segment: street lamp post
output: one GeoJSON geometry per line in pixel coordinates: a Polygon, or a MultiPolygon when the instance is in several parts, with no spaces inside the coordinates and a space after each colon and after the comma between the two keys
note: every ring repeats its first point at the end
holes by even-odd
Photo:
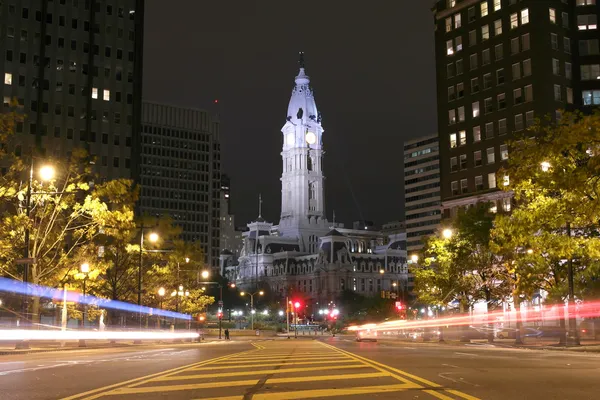
{"type": "MultiPolygon", "coordinates": [[[[85,298],[86,296],[86,284],[89,274],[90,267],[88,263],[83,263],[80,267],[80,273],[84,274],[83,285],[83,293],[82,297],[83,305],[82,328],[85,328],[85,322],[87,315],[87,303],[85,298]]],[[[86,343],[84,339],[79,339],[79,347],[86,347],[86,343]]]]}
{"type": "Polygon", "coordinates": [[[251,330],[254,330],[254,326],[253,321],[254,320],[253,315],[254,317],[253,296],[257,294],[261,296],[264,295],[264,291],[260,290],[262,291],[260,291],[253,293],[240,292],[240,295],[243,296],[247,294],[250,296],[251,302],[251,306],[250,304],[251,309],[250,314],[251,312],[251,330]]]}
{"type": "MultiPolygon", "coordinates": [[[[159,302],[159,310],[163,310],[162,309],[163,298],[166,292],[165,288],[164,287],[160,287],[158,290],[159,302]]],[[[158,328],[161,329],[162,327],[162,320],[160,314],[158,317],[158,328]]]]}

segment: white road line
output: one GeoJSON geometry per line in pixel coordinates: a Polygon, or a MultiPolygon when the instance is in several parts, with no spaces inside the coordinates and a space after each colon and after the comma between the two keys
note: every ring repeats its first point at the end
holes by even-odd
{"type": "Polygon", "coordinates": [[[479,355],[470,353],[456,352],[453,354],[462,355],[476,357],[480,356],[479,355]]]}
{"type": "Polygon", "coordinates": [[[459,368],[459,367],[454,365],[448,364],[442,364],[442,366],[445,366],[453,368],[459,368]]]}

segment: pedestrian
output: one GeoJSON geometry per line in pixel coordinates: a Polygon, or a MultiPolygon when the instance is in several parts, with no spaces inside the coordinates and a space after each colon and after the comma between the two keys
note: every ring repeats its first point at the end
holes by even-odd
{"type": "Polygon", "coordinates": [[[224,332],[225,334],[225,339],[228,340],[230,339],[229,334],[229,330],[226,328],[224,332]]]}

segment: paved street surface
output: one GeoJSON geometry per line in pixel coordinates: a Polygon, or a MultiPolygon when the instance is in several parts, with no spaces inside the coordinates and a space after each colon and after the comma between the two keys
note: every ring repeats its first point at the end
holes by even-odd
{"type": "Polygon", "coordinates": [[[126,400],[179,399],[246,400],[335,399],[538,399],[597,399],[600,392],[600,356],[595,354],[496,348],[482,345],[441,346],[437,344],[405,343],[399,342],[357,343],[348,337],[320,339],[280,339],[250,342],[235,341],[196,345],[178,345],[155,348],[90,350],[0,357],[0,399],[122,399],[126,400]]]}

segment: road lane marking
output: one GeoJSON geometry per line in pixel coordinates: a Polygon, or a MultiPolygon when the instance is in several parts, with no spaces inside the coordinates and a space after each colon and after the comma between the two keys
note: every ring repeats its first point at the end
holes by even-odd
{"type": "MultiPolygon", "coordinates": [[[[236,360],[234,361],[227,361],[220,363],[225,365],[230,364],[256,364],[257,360],[248,360],[240,361],[236,360]]],[[[297,361],[306,360],[306,358],[304,357],[285,358],[278,357],[269,360],[272,361],[288,361],[286,360],[293,361],[297,361]]],[[[348,360],[348,356],[329,356],[325,357],[321,357],[317,360],[348,360]]],[[[258,360],[260,361],[270,361],[268,360],[258,360]]]]}
{"type": "Polygon", "coordinates": [[[480,356],[479,355],[470,353],[456,352],[453,354],[462,355],[476,357],[480,356]]]}
{"type": "MultiPolygon", "coordinates": [[[[389,371],[393,371],[399,374],[416,381],[437,389],[444,390],[447,392],[468,400],[481,400],[476,397],[471,396],[465,393],[455,390],[443,389],[441,385],[435,383],[425,379],[401,370],[392,367],[358,355],[325,343],[319,342],[318,343],[326,347],[334,349],[340,352],[356,358],[374,366],[377,365],[389,371]]],[[[441,399],[445,400],[449,397],[442,394],[437,391],[428,391],[428,393],[441,399]]],[[[400,379],[397,375],[393,375],[395,378],[400,379]]]]}
{"type": "MultiPolygon", "coordinates": [[[[293,391],[273,393],[257,393],[252,396],[252,400],[285,400],[308,399],[317,399],[329,397],[343,396],[362,395],[381,393],[387,393],[404,391],[410,389],[414,389],[410,385],[402,384],[396,385],[388,385],[370,386],[334,389],[320,389],[293,391]]],[[[240,400],[244,395],[239,395],[235,396],[217,397],[198,399],[195,400],[240,400]]]]}
{"type": "MultiPolygon", "coordinates": [[[[252,380],[213,382],[176,385],[164,385],[144,387],[132,387],[120,388],[104,394],[106,396],[113,395],[141,394],[146,393],[167,392],[215,388],[241,386],[255,386],[261,379],[254,379],[252,380]]],[[[385,373],[379,372],[374,373],[348,374],[296,377],[282,378],[270,378],[265,382],[270,385],[284,383],[312,382],[321,381],[359,379],[367,379],[391,376],[389,372],[385,373]]]]}
{"type": "Polygon", "coordinates": [[[111,389],[118,388],[125,385],[132,384],[159,376],[162,376],[166,374],[174,374],[188,369],[192,367],[200,366],[212,363],[242,354],[246,354],[256,350],[249,350],[251,351],[246,351],[206,360],[182,366],[168,370],[140,377],[94,389],[63,398],[60,400],[73,400],[85,398],[85,399],[90,400],[104,396],[106,393],[98,393],[111,389]],[[89,395],[93,396],[87,397],[89,395]]]}
{"type": "MultiPolygon", "coordinates": [[[[279,366],[302,365],[328,364],[334,364],[354,362],[364,363],[354,360],[335,360],[331,361],[300,361],[288,362],[266,363],[259,363],[255,366],[279,366]]],[[[245,364],[240,366],[238,365],[218,366],[204,367],[196,367],[189,369],[195,371],[203,370],[226,369],[247,368],[253,366],[245,364]]]]}
{"type": "Polygon", "coordinates": [[[448,364],[442,364],[442,366],[447,366],[453,368],[461,368],[459,367],[454,365],[448,364]]]}
{"type": "Polygon", "coordinates": [[[280,369],[260,370],[256,370],[232,372],[209,374],[202,374],[184,375],[164,377],[158,377],[152,381],[166,381],[183,380],[202,379],[215,378],[239,376],[263,374],[282,374],[300,372],[318,371],[335,369],[336,370],[344,369],[367,368],[365,365],[343,365],[334,367],[330,366],[295,368],[280,369]]]}
{"type": "Polygon", "coordinates": [[[429,394],[442,400],[455,400],[454,398],[447,396],[434,390],[424,390],[424,392],[429,394]]]}

